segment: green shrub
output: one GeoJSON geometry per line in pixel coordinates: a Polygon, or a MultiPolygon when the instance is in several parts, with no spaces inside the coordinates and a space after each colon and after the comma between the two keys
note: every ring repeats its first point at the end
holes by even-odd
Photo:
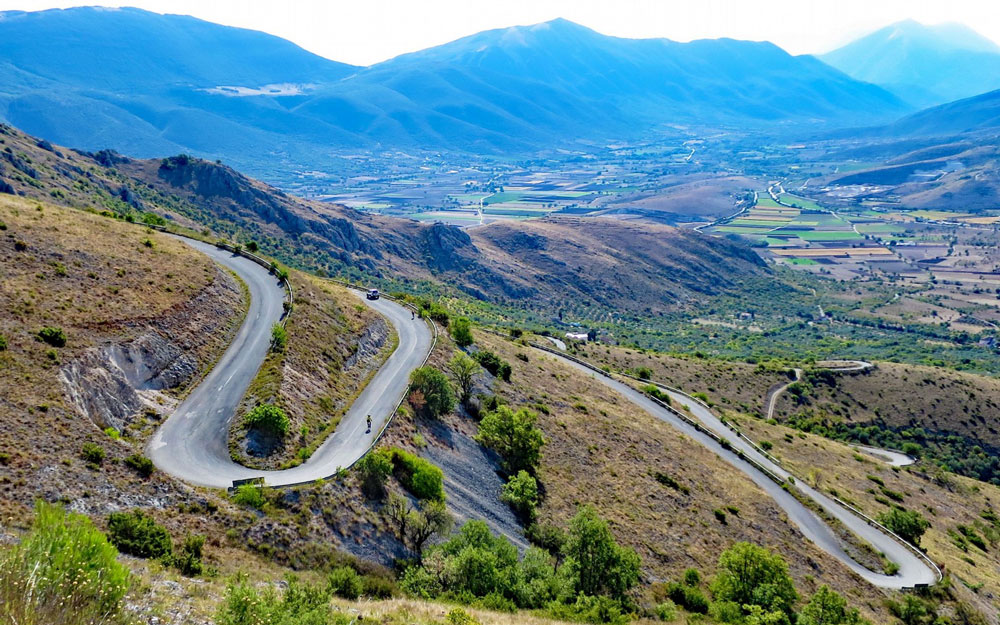
{"type": "Polygon", "coordinates": [[[718,509],[714,509],[713,513],[717,520],[724,525],[728,524],[727,523],[727,516],[724,510],[718,509]]]}
{"type": "Polygon", "coordinates": [[[118,622],[123,610],[123,599],[130,585],[130,575],[126,567],[117,561],[118,552],[86,516],[66,512],[57,506],[40,502],[35,506],[35,517],[31,530],[19,544],[7,547],[0,551],[0,622],[11,623],[76,625],[118,622]]]}
{"type": "Polygon", "coordinates": [[[473,356],[481,366],[494,376],[509,382],[512,370],[509,363],[503,360],[493,352],[488,350],[479,350],[473,356]]]}
{"type": "Polygon", "coordinates": [[[385,450],[372,450],[358,461],[355,467],[362,479],[365,490],[372,496],[381,496],[384,492],[384,486],[393,469],[392,453],[385,450]]]}
{"type": "Polygon", "coordinates": [[[203,565],[202,560],[205,537],[201,535],[188,534],[183,542],[176,558],[175,563],[178,569],[183,575],[191,577],[199,575],[203,572],[203,565]]]}
{"type": "Polygon", "coordinates": [[[153,462],[148,458],[139,454],[134,454],[127,457],[124,461],[125,465],[139,473],[142,477],[147,478],[151,475],[154,470],[153,462]]]}
{"type": "Polygon", "coordinates": [[[450,381],[442,372],[431,366],[423,366],[414,370],[410,376],[410,392],[418,392],[423,396],[424,408],[431,417],[437,417],[452,411],[455,405],[455,398],[450,381]]]}
{"type": "Polygon", "coordinates": [[[335,568],[328,577],[328,587],[331,593],[339,597],[351,600],[355,600],[359,598],[363,592],[364,586],[362,578],[355,569],[349,566],[335,568]]]}
{"type": "Polygon", "coordinates": [[[652,370],[649,367],[641,366],[633,369],[633,374],[637,377],[644,380],[649,380],[653,374],[652,370]]]}
{"type": "Polygon", "coordinates": [[[100,465],[103,461],[105,457],[105,452],[103,448],[96,444],[91,442],[86,442],[81,449],[81,457],[88,463],[94,465],[100,465]]]}
{"type": "Polygon", "coordinates": [[[458,346],[464,348],[474,344],[474,338],[471,329],[471,322],[466,317],[461,317],[456,319],[451,323],[450,332],[453,339],[458,346]]]}
{"type": "Polygon", "coordinates": [[[281,408],[272,404],[263,404],[255,407],[244,417],[244,425],[248,428],[254,428],[283,438],[288,433],[290,426],[290,420],[281,408]]]}
{"type": "Polygon", "coordinates": [[[684,584],[690,587],[695,587],[699,585],[701,581],[701,577],[700,573],[697,569],[691,568],[685,570],[683,577],[684,584]]]}
{"type": "Polygon", "coordinates": [[[8,347],[8,343],[6,338],[4,335],[0,334],[0,351],[6,351],[8,347]]]}
{"type": "Polygon", "coordinates": [[[684,585],[676,582],[670,582],[666,588],[666,593],[669,599],[689,612],[703,614],[707,614],[709,609],[709,603],[706,597],[698,588],[684,585]]]}
{"type": "Polygon", "coordinates": [[[280,352],[285,349],[287,342],[287,331],[285,327],[279,323],[275,323],[272,327],[271,334],[272,338],[271,347],[273,351],[280,352]]]}
{"type": "Polygon", "coordinates": [[[504,460],[505,471],[512,474],[523,470],[534,475],[539,460],[541,448],[545,442],[541,432],[536,426],[537,414],[524,408],[514,411],[508,406],[500,405],[493,411],[486,414],[480,422],[476,439],[479,443],[495,450],[504,460]]]}
{"type": "Polygon", "coordinates": [[[606,595],[616,599],[623,599],[628,591],[639,581],[640,558],[634,550],[618,545],[611,532],[607,522],[603,519],[589,506],[583,506],[570,522],[565,547],[566,565],[577,580],[577,590],[587,595],[606,595]]]}
{"type": "Polygon", "coordinates": [[[426,460],[399,448],[391,448],[393,466],[400,483],[417,498],[443,501],[445,496],[443,489],[443,473],[440,468],[426,460]]]}
{"type": "Polygon", "coordinates": [[[245,577],[239,576],[228,585],[226,594],[214,621],[219,625],[348,625],[356,620],[347,614],[333,609],[330,604],[329,592],[326,588],[303,585],[294,577],[287,577],[287,588],[281,596],[271,587],[259,589],[249,583],[245,577]]]}
{"type": "Polygon", "coordinates": [[[142,558],[170,558],[173,549],[170,535],[166,528],[158,524],[150,517],[146,515],[140,510],[129,512],[118,512],[110,514],[108,518],[108,534],[111,541],[121,552],[142,558]]]}
{"type": "Polygon", "coordinates": [[[233,496],[233,501],[239,505],[252,508],[259,510],[263,508],[266,502],[262,487],[254,484],[245,484],[238,486],[233,496]]]}
{"type": "Polygon", "coordinates": [[[529,521],[534,519],[536,506],[539,498],[538,487],[536,479],[525,471],[521,470],[515,475],[510,477],[508,481],[502,488],[501,500],[508,504],[524,519],[529,521]]]}
{"type": "Polygon", "coordinates": [[[67,336],[61,328],[55,327],[45,327],[38,331],[37,335],[39,339],[53,347],[64,347],[67,341],[67,336]]]}
{"type": "Polygon", "coordinates": [[[766,612],[782,612],[789,623],[794,617],[793,608],[798,598],[786,563],[780,555],[771,552],[765,548],[746,542],[738,542],[721,554],[719,560],[719,569],[710,589],[718,602],[732,602],[741,607],[745,615],[749,612],[751,606],[758,606],[766,612]]]}
{"type": "Polygon", "coordinates": [[[659,619],[663,621],[674,621],[677,615],[677,606],[673,601],[667,600],[656,605],[653,610],[657,617],[659,619]]]}
{"type": "Polygon", "coordinates": [[[647,384],[642,387],[642,391],[647,394],[668,405],[671,405],[671,399],[668,393],[661,391],[660,388],[652,384],[647,384]]]}

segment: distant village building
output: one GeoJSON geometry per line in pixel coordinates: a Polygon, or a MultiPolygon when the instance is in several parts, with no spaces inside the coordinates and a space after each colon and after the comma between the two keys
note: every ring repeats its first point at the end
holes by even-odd
{"type": "Polygon", "coordinates": [[[581,341],[587,342],[588,338],[588,333],[577,333],[569,332],[565,334],[566,339],[581,341]]]}

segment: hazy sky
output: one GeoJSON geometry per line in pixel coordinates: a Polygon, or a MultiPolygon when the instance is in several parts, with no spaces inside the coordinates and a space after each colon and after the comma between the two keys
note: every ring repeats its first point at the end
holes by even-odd
{"type": "Polygon", "coordinates": [[[84,5],[135,6],[158,12],[187,14],[214,22],[259,30],[286,38],[313,52],[338,61],[366,65],[403,53],[443,43],[488,28],[535,23],[561,16],[607,34],[625,37],[665,37],[680,41],[702,38],[728,37],[755,40],[770,40],[794,54],[825,52],[891,22],[909,18],[930,24],[953,21],[967,24],[994,41],[1000,41],[1000,7],[997,0],[323,0],[134,0],[130,2],[56,2],[49,0],[0,0],[0,10],[33,10],[84,5]]]}

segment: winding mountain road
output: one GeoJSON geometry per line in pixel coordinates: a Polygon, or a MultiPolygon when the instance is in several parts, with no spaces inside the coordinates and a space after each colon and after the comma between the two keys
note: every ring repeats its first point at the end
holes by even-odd
{"type": "MultiPolygon", "coordinates": [[[[303,464],[288,470],[264,471],[244,467],[231,460],[227,445],[229,424],[270,346],[270,328],[281,318],[284,293],[279,283],[267,270],[248,259],[204,243],[184,241],[239,275],[248,285],[251,299],[248,313],[233,342],[207,377],[195,388],[153,436],[146,452],[160,470],[196,485],[221,488],[231,486],[234,480],[258,478],[273,486],[306,483],[335,474],[341,468],[350,466],[370,448],[406,390],[410,371],[424,362],[433,342],[430,329],[423,320],[411,318],[410,311],[390,300],[363,301],[388,319],[399,335],[399,345],[347,411],[335,433],[303,464]],[[373,416],[373,428],[366,433],[365,417],[373,416]]],[[[707,407],[673,389],[663,388],[675,402],[689,406],[692,415],[706,428],[728,442],[729,449],[637,390],[554,351],[545,352],[624,396],[630,402],[669,424],[712,451],[745,474],[773,498],[808,539],[874,585],[887,588],[901,588],[937,582],[936,571],[906,547],[804,483],[795,486],[861,538],[877,548],[900,567],[896,576],[874,573],[854,561],[843,548],[839,539],[822,519],[757,468],[744,461],[738,454],[751,459],[783,481],[792,476],[753,445],[732,433],[707,407]]]]}
{"type": "Polygon", "coordinates": [[[391,416],[408,385],[410,371],[422,364],[432,345],[431,331],[424,319],[411,319],[411,311],[388,299],[369,301],[360,293],[352,291],[366,304],[384,316],[395,329],[399,338],[398,346],[367,385],[342,418],[335,432],[303,464],[287,470],[267,471],[248,468],[233,462],[228,451],[229,424],[269,349],[273,324],[281,319],[284,291],[279,282],[263,267],[244,257],[202,242],[184,239],[186,243],[234,272],[244,280],[250,290],[250,304],[247,316],[233,341],[214,368],[158,430],[148,445],[147,453],[158,469],[192,484],[220,488],[230,487],[236,479],[263,478],[266,484],[275,486],[305,483],[332,476],[341,468],[349,467],[367,451],[391,416]],[[367,432],[366,415],[373,417],[372,431],[367,432]]]}
{"type": "Polygon", "coordinates": [[[772,498],[809,540],[866,580],[879,587],[897,589],[911,587],[920,584],[935,584],[938,580],[937,573],[929,564],[907,547],[846,509],[827,496],[798,481],[794,486],[862,539],[872,545],[900,567],[896,575],[887,575],[874,572],[854,561],[844,549],[840,540],[826,523],[814,512],[762,472],[741,458],[740,453],[786,482],[791,475],[748,442],[738,437],[707,408],[695,399],[665,387],[661,387],[677,405],[688,405],[693,417],[718,436],[728,442],[730,449],[726,449],[714,439],[652,400],[649,396],[618,380],[598,373],[581,363],[550,350],[543,351],[619,393],[632,403],[665,422],[715,453],[725,461],[744,473],[772,498]]]}

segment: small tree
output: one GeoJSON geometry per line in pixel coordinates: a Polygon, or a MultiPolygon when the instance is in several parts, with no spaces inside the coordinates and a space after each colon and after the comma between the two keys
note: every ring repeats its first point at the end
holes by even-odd
{"type": "Polygon", "coordinates": [[[448,368],[460,390],[460,399],[463,403],[467,402],[470,397],[475,375],[481,371],[480,365],[473,359],[464,353],[458,352],[453,357],[448,364],[448,368]]]}
{"type": "Polygon", "coordinates": [[[263,404],[255,407],[245,416],[244,421],[246,427],[260,430],[264,432],[272,434],[282,438],[287,435],[290,427],[290,420],[281,408],[272,404],[263,404]]]}
{"type": "Polygon", "coordinates": [[[509,406],[499,405],[496,410],[489,413],[480,422],[476,441],[497,451],[505,460],[505,468],[510,474],[523,470],[533,474],[540,457],[540,450],[545,441],[541,432],[536,426],[537,414],[524,408],[514,412],[509,406]]]}
{"type": "Polygon", "coordinates": [[[570,567],[578,581],[578,591],[590,595],[605,594],[620,600],[639,580],[640,558],[634,550],[619,546],[615,540],[606,521],[598,516],[593,507],[585,506],[579,510],[570,523],[567,540],[564,549],[567,558],[565,566],[570,567]]]}
{"type": "Polygon", "coordinates": [[[884,525],[890,530],[915,546],[919,546],[920,538],[931,525],[917,510],[906,510],[895,507],[883,513],[878,517],[878,521],[884,525]]]}
{"type": "Polygon", "coordinates": [[[443,373],[431,366],[424,366],[412,371],[410,378],[410,392],[420,391],[424,397],[426,412],[433,417],[438,417],[451,411],[454,407],[455,400],[450,381],[443,373]]]}
{"type": "Polygon", "coordinates": [[[538,487],[536,479],[525,471],[521,470],[509,479],[502,489],[501,500],[509,504],[524,520],[529,521],[534,519],[536,506],[539,498],[538,487]]]}
{"type": "Polygon", "coordinates": [[[760,606],[764,612],[783,612],[788,623],[793,617],[793,607],[798,598],[787,565],[782,557],[762,547],[745,542],[738,542],[721,554],[719,560],[719,571],[712,585],[712,592],[718,602],[731,602],[742,608],[744,614],[748,616],[750,606],[760,606]]]}
{"type": "Polygon", "coordinates": [[[474,338],[471,331],[471,322],[466,317],[458,317],[451,323],[450,330],[451,336],[459,347],[468,347],[474,343],[474,338]]]}
{"type": "Polygon", "coordinates": [[[409,544],[412,550],[422,557],[424,545],[432,536],[446,533],[451,529],[453,521],[443,501],[431,500],[423,503],[420,510],[410,510],[407,524],[409,544]]]}

